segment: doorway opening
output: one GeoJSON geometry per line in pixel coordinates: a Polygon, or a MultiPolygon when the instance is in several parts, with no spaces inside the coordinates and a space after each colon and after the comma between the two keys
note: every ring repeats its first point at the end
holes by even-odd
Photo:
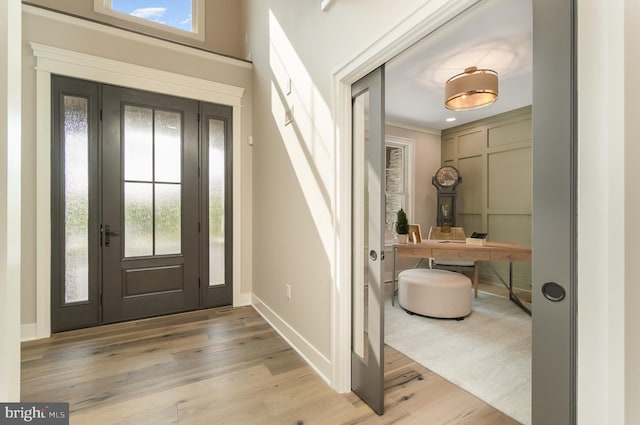
{"type": "MultiPolygon", "coordinates": [[[[529,243],[539,255],[533,261],[529,278],[531,285],[531,299],[537,310],[532,319],[532,365],[536,378],[532,384],[531,423],[575,423],[575,257],[575,193],[576,183],[575,138],[575,90],[574,7],[572,0],[552,5],[534,0],[533,8],[539,35],[544,28],[545,35],[530,39],[536,59],[531,79],[539,85],[530,103],[520,107],[519,112],[531,114],[528,121],[529,134],[536,134],[535,143],[530,135],[528,147],[520,139],[514,149],[506,149],[502,158],[492,157],[511,164],[512,170],[520,171],[523,156],[514,159],[513,151],[528,151],[530,176],[527,187],[537,187],[530,197],[529,243]],[[563,297],[553,297],[544,292],[543,282],[561,280],[563,297]],[[562,218],[553,225],[553,233],[544,224],[544,219],[551,219],[550,210],[562,218]],[[562,158],[558,158],[552,151],[551,140],[564,146],[562,158]],[[553,59],[567,71],[560,80],[552,64],[553,59]],[[559,16],[565,24],[549,32],[549,21],[557,22],[559,16]],[[562,346],[553,343],[560,334],[565,342],[562,346]],[[561,91],[565,95],[560,103],[553,101],[561,91]],[[558,318],[559,322],[554,326],[546,315],[558,318]],[[549,278],[547,270],[553,270],[557,277],[549,278]],[[550,161],[557,165],[554,169],[549,166],[550,161]],[[550,197],[558,201],[549,204],[550,197]],[[546,403],[555,407],[546,408],[546,403]],[[558,132],[551,135],[551,129],[558,132]],[[527,111],[528,105],[534,105],[527,111]]],[[[519,233],[508,226],[501,229],[491,216],[495,211],[465,211],[469,216],[463,218],[474,227],[488,226],[497,241],[503,235],[509,236],[519,233]],[[474,222],[473,214],[484,216],[474,222]]],[[[339,82],[352,84],[368,71],[361,58],[336,76],[339,82]]],[[[396,44],[375,54],[377,64],[389,64],[399,48],[396,44]]],[[[488,152],[479,154],[482,167],[499,164],[485,164],[500,144],[481,145],[488,152]]],[[[469,149],[468,138],[462,142],[457,137],[458,146],[454,156],[457,161],[470,159],[467,151],[460,155],[460,148],[469,149]]],[[[495,182],[488,181],[496,177],[495,173],[485,177],[486,185],[512,185],[519,179],[499,178],[495,182]]],[[[480,2],[469,5],[469,14],[499,2],[480,2]]],[[[440,140],[442,163],[447,156],[447,144],[440,140]]],[[[444,33],[448,20],[442,24],[443,31],[424,34],[436,38],[444,33]]],[[[474,165],[471,160],[463,165],[473,175],[474,165]]],[[[485,189],[482,201],[495,201],[485,189]]],[[[351,124],[345,120],[342,124],[344,128],[351,128],[351,124]]],[[[407,68],[419,75],[419,68],[407,68]]],[[[509,215],[522,215],[518,210],[509,215]]],[[[397,42],[406,49],[407,43],[397,42]]],[[[492,130],[497,133],[504,129],[492,130]]],[[[345,155],[350,158],[352,151],[345,155]]]]}

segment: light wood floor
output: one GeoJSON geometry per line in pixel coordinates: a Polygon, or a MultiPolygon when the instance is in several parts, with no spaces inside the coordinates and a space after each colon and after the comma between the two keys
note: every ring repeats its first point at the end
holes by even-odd
{"type": "Polygon", "coordinates": [[[249,425],[347,424],[496,425],[518,423],[390,348],[386,349],[385,382],[386,415],[379,417],[353,394],[336,394],[251,307],[214,309],[57,334],[49,339],[24,343],[22,350],[22,401],[70,402],[71,424],[112,425],[178,424],[183,425],[249,425]]]}

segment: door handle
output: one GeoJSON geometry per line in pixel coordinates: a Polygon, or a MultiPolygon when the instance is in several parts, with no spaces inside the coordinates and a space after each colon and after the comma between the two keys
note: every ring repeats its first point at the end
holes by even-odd
{"type": "Polygon", "coordinates": [[[545,298],[553,302],[557,302],[561,301],[566,297],[566,293],[563,287],[558,284],[554,282],[546,282],[542,287],[542,292],[545,298]]]}
{"type": "Polygon", "coordinates": [[[110,238],[113,236],[119,236],[119,232],[117,231],[112,231],[111,232],[109,224],[104,227],[104,245],[108,247],[109,245],[110,247],[110,238]]]}
{"type": "Polygon", "coordinates": [[[371,250],[369,254],[369,256],[372,261],[376,261],[377,259],[377,254],[375,250],[371,250]]]}

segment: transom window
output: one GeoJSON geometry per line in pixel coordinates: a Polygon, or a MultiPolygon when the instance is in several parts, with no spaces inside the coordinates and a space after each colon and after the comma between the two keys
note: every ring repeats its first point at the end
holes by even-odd
{"type": "Polygon", "coordinates": [[[113,16],[123,19],[184,36],[204,40],[204,0],[94,0],[94,8],[96,12],[113,16]]]}

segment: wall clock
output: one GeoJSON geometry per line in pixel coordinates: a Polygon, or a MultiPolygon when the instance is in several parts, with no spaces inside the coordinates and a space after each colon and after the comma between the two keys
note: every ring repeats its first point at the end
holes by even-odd
{"type": "Polygon", "coordinates": [[[455,226],[456,186],[461,183],[462,179],[458,171],[454,166],[446,165],[438,169],[432,179],[432,183],[436,188],[438,192],[437,197],[437,226],[446,228],[455,226]]]}
{"type": "Polygon", "coordinates": [[[436,187],[447,188],[454,187],[461,182],[461,179],[458,171],[455,167],[446,165],[440,168],[435,174],[434,179],[436,187]]]}

